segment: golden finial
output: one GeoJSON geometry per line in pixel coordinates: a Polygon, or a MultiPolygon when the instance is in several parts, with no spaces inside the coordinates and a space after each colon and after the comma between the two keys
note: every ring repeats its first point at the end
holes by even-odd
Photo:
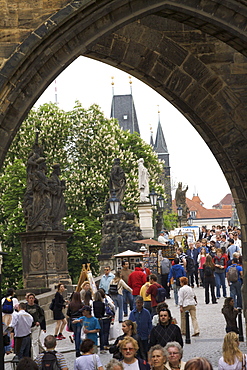
{"type": "Polygon", "coordinates": [[[158,115],[160,113],[159,106],[160,105],[157,105],[158,109],[158,115]]]}
{"type": "Polygon", "coordinates": [[[129,83],[131,86],[132,82],[131,78],[133,77],[129,76],[129,83]]]}
{"type": "Polygon", "coordinates": [[[114,77],[112,75],[111,80],[112,80],[111,85],[114,86],[114,77]]]}

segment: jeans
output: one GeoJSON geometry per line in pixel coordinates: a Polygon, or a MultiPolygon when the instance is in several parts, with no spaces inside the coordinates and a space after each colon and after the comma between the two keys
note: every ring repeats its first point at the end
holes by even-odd
{"type": "Polygon", "coordinates": [[[241,286],[241,282],[239,281],[235,281],[237,282],[231,282],[230,285],[230,297],[234,299],[234,307],[237,308],[237,307],[242,308],[242,303],[241,286]]]}
{"type": "Polygon", "coordinates": [[[28,336],[22,337],[15,337],[15,352],[20,360],[22,358],[25,357],[30,357],[31,340],[31,336],[29,334],[28,336]]]}
{"type": "Polygon", "coordinates": [[[144,308],[146,308],[150,313],[151,315],[152,310],[151,305],[151,301],[144,301],[144,308]]]}
{"type": "Polygon", "coordinates": [[[82,325],[78,323],[77,324],[73,324],[72,322],[72,328],[74,333],[75,347],[76,352],[76,356],[80,355],[80,351],[81,337],[81,331],[82,325]]]}
{"type": "Polygon", "coordinates": [[[109,334],[110,330],[111,318],[109,317],[110,318],[105,318],[102,320],[103,326],[103,340],[104,346],[109,346],[109,334]]]}
{"type": "Polygon", "coordinates": [[[132,293],[125,289],[123,289],[123,307],[124,315],[127,315],[128,311],[127,308],[127,304],[129,300],[130,311],[134,310],[133,309],[133,298],[132,293]]]}
{"type": "Polygon", "coordinates": [[[220,298],[220,286],[222,286],[223,291],[223,295],[225,298],[227,294],[226,293],[225,276],[225,272],[219,273],[215,272],[216,289],[216,297],[219,298],[220,298]]]}
{"type": "Polygon", "coordinates": [[[115,308],[117,311],[117,306],[119,308],[118,317],[119,322],[122,322],[123,320],[123,296],[120,294],[116,294],[118,295],[113,295],[112,298],[114,302],[115,308]]]}
{"type": "Polygon", "coordinates": [[[181,287],[176,285],[176,283],[173,283],[172,286],[174,294],[175,304],[178,305],[178,292],[181,287]]]}
{"type": "Polygon", "coordinates": [[[205,285],[205,303],[208,304],[210,300],[209,295],[209,288],[211,292],[211,297],[212,303],[216,303],[215,290],[215,280],[214,276],[209,276],[211,277],[205,277],[204,281],[205,285]]]}

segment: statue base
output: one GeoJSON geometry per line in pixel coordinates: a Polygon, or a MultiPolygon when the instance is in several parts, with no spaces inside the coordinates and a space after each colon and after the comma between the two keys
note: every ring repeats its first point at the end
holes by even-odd
{"type": "Polygon", "coordinates": [[[150,203],[140,203],[137,205],[138,209],[140,224],[140,228],[142,232],[144,239],[151,238],[155,237],[154,236],[153,223],[153,212],[152,207],[150,203]]]}
{"type": "Polygon", "coordinates": [[[23,272],[24,288],[35,288],[39,287],[46,288],[54,288],[54,285],[61,283],[71,285],[72,283],[68,270],[67,259],[67,240],[73,233],[69,231],[39,231],[33,232],[29,231],[20,234],[22,250],[23,272]]]}
{"type": "Polygon", "coordinates": [[[101,253],[98,257],[99,261],[109,261],[114,254],[123,252],[129,249],[135,251],[139,250],[139,246],[137,243],[133,243],[134,240],[139,240],[143,238],[137,219],[134,213],[123,211],[117,215],[105,214],[103,223],[102,228],[102,232],[101,253]],[[115,244],[117,238],[117,249],[116,251],[115,244]]]}

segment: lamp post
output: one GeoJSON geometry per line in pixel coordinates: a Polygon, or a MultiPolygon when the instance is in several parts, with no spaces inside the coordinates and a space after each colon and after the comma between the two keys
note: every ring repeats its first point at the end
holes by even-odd
{"type": "Polygon", "coordinates": [[[158,196],[157,192],[156,194],[154,189],[154,187],[149,195],[150,200],[152,208],[153,208],[153,223],[154,235],[154,239],[157,239],[157,235],[156,224],[155,219],[156,221],[156,208],[158,196]]]}
{"type": "MultiPolygon", "coordinates": [[[[3,334],[2,316],[2,306],[0,303],[0,317],[1,321],[0,330],[0,369],[4,369],[4,351],[3,334]]],[[[6,255],[7,253],[2,251],[2,244],[0,240],[0,298],[2,295],[1,289],[2,283],[2,271],[3,255],[6,255]]]]}
{"type": "Polygon", "coordinates": [[[164,197],[161,195],[159,195],[159,197],[157,199],[159,210],[159,211],[161,215],[161,227],[163,230],[164,226],[164,223],[163,214],[165,207],[164,201],[164,197]]]}
{"type": "Polygon", "coordinates": [[[118,254],[118,246],[117,229],[117,217],[119,210],[120,200],[116,197],[116,193],[114,189],[111,196],[111,197],[109,200],[110,208],[111,212],[113,215],[114,231],[115,253],[118,254]]]}
{"type": "Polygon", "coordinates": [[[187,220],[189,226],[192,226],[193,224],[193,217],[190,215],[187,220]]]}
{"type": "Polygon", "coordinates": [[[177,208],[177,213],[180,224],[180,228],[181,228],[181,224],[182,218],[183,209],[180,204],[177,208]]]}

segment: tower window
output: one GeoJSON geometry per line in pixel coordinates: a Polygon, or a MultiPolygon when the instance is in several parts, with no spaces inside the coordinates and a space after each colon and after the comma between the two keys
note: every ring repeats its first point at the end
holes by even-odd
{"type": "Polygon", "coordinates": [[[128,116],[127,115],[123,115],[123,119],[126,120],[128,119],[128,116]]]}

